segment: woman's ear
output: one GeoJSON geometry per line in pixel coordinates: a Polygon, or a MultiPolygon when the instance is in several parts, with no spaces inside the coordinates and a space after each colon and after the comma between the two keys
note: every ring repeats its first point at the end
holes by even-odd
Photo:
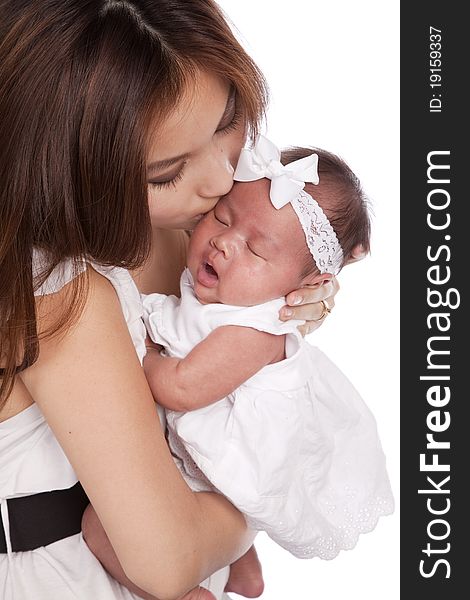
{"type": "Polygon", "coordinates": [[[315,288],[320,287],[333,278],[333,275],[329,273],[324,273],[322,274],[317,271],[311,274],[304,277],[301,283],[301,287],[311,287],[315,288]]]}

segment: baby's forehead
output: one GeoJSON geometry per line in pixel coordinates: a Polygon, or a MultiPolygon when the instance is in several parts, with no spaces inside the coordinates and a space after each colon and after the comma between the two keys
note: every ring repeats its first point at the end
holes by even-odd
{"type": "Polygon", "coordinates": [[[272,183],[266,177],[261,179],[247,182],[234,181],[231,190],[222,198],[232,201],[242,198],[260,198],[269,202],[270,184],[272,183]]]}
{"type": "Polygon", "coordinates": [[[262,179],[251,182],[235,182],[232,188],[228,194],[222,198],[221,202],[227,206],[236,216],[238,221],[262,225],[265,223],[275,225],[284,217],[272,205],[269,194],[270,188],[270,181],[266,179],[262,179]]]}
{"type": "Polygon", "coordinates": [[[280,209],[276,209],[271,202],[269,194],[270,190],[270,180],[263,179],[252,182],[235,182],[230,192],[220,201],[233,212],[238,222],[246,227],[259,237],[267,240],[274,249],[286,252],[289,247],[298,250],[297,246],[303,244],[304,236],[300,224],[291,205],[288,204],[280,209]]]}

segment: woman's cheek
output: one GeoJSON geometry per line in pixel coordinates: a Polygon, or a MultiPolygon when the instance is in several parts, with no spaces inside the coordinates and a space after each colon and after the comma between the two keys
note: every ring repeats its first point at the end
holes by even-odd
{"type": "Polygon", "coordinates": [[[152,226],[159,226],[159,220],[160,222],[165,213],[165,208],[163,198],[158,197],[158,191],[151,186],[149,186],[148,199],[149,213],[152,226]]]}

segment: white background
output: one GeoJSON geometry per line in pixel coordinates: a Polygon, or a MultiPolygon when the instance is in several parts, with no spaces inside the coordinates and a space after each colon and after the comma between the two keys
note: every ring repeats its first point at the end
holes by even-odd
{"type": "MultiPolygon", "coordinates": [[[[346,267],[340,275],[341,291],[337,294],[335,310],[320,329],[309,337],[309,341],[324,350],[350,378],[376,416],[396,501],[399,493],[399,329],[399,1],[365,0],[218,0],[237,30],[237,36],[265,74],[271,90],[267,134],[277,145],[315,145],[332,151],[345,159],[361,180],[373,207],[372,255],[360,263],[346,267]]],[[[262,562],[266,585],[262,600],[373,600],[397,600],[399,596],[399,524],[398,506],[394,515],[382,519],[374,532],[362,536],[353,551],[343,552],[333,561],[297,560],[262,534],[257,537],[256,545],[262,562]]]]}

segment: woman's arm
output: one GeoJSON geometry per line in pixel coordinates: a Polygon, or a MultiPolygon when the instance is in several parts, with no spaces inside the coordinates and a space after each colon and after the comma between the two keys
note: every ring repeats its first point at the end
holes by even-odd
{"type": "MultiPolygon", "coordinates": [[[[64,336],[41,340],[39,360],[22,374],[23,381],[42,411],[75,470],[101,521],[126,575],[141,588],[163,600],[179,597],[219,568],[232,562],[247,550],[251,541],[243,516],[219,494],[192,493],[180,475],[168,451],[149,388],[135,352],[116,294],[108,280],[90,270],[90,289],[85,308],[76,326],[64,336]]],[[[52,316],[58,313],[68,286],[58,293],[42,297],[38,303],[38,321],[41,331],[46,329],[52,316]]]]}
{"type": "Polygon", "coordinates": [[[267,364],[281,360],[284,356],[285,336],[277,336],[246,327],[234,326],[224,326],[216,329],[206,338],[194,347],[192,351],[183,359],[161,356],[157,350],[151,350],[144,359],[144,370],[153,395],[159,404],[172,410],[186,412],[211,404],[221,399],[233,391],[267,364]]]}
{"type": "MultiPolygon", "coordinates": [[[[98,559],[109,574],[136,595],[144,600],[158,600],[156,597],[137,587],[125,574],[110,543],[108,538],[91,504],[85,510],[82,521],[82,534],[89,548],[98,559]]],[[[215,600],[214,596],[207,590],[198,586],[179,600],[215,600]]]]}

